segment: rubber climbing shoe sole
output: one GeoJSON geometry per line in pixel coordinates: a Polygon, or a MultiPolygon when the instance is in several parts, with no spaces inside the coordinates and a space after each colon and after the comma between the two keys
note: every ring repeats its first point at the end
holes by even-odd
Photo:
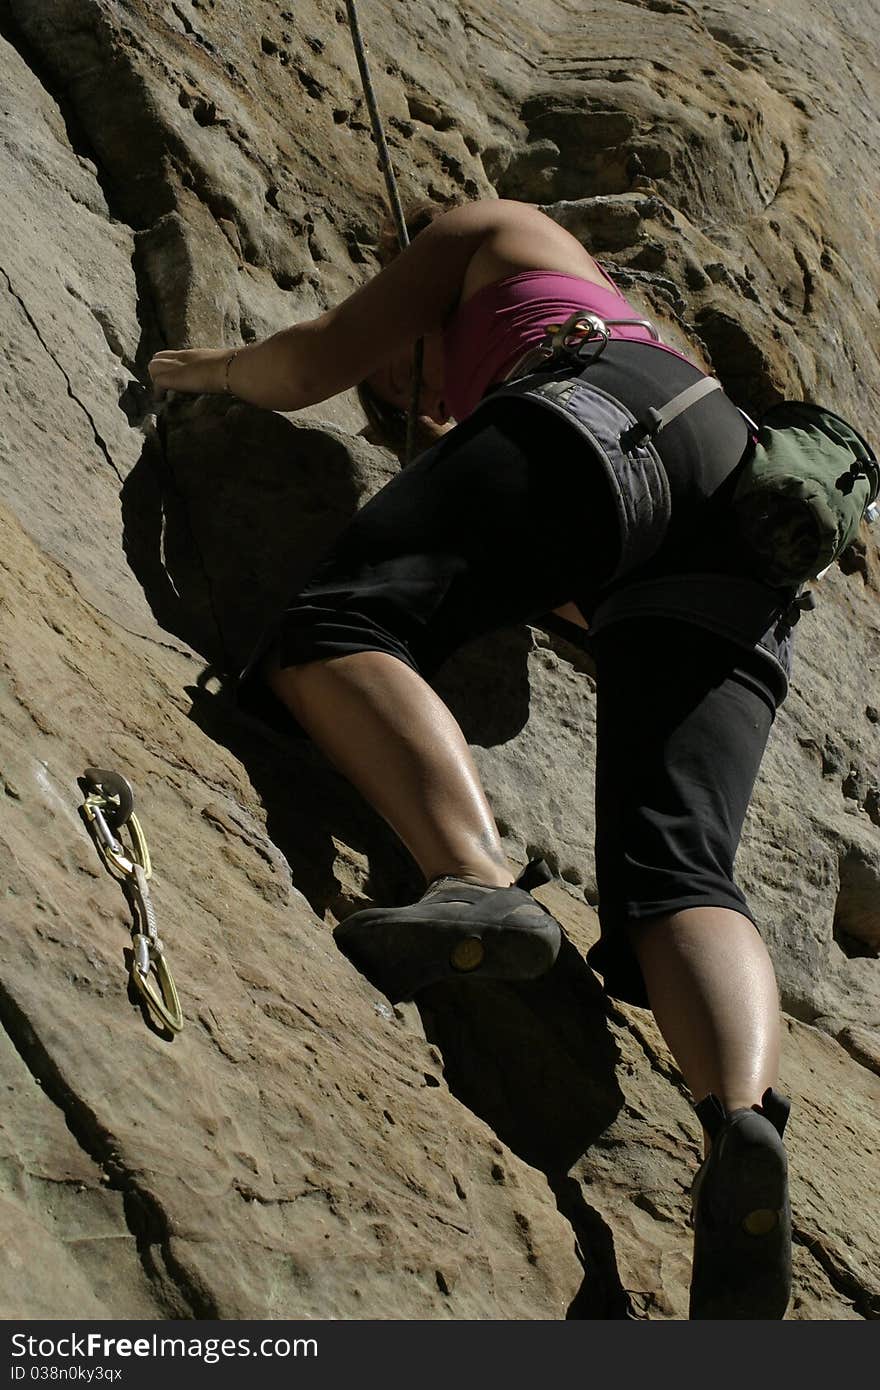
{"type": "Polygon", "coordinates": [[[394,1002],[412,997],[419,990],[443,980],[466,978],[521,980],[536,979],[551,970],[561,945],[561,930],[554,918],[521,887],[492,888],[445,876],[433,882],[419,901],[407,907],[363,909],[343,921],[333,932],[338,946],[361,972],[394,1002]]]}
{"type": "Polygon", "coordinates": [[[761,1110],[745,1109],[731,1112],[716,1131],[709,1154],[698,1173],[693,1186],[694,1255],[690,1301],[690,1319],[783,1319],[791,1291],[791,1226],[786,1154],[779,1128],[761,1110]]]}

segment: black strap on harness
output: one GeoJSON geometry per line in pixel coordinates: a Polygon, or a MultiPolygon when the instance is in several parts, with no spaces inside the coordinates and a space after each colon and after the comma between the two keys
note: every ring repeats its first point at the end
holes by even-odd
{"type": "Polygon", "coordinates": [[[712,392],[723,389],[720,381],[713,377],[705,377],[679,393],[660,407],[649,407],[639,425],[621,436],[621,443],[626,450],[631,449],[647,438],[654,438],[670,423],[712,392]]]}

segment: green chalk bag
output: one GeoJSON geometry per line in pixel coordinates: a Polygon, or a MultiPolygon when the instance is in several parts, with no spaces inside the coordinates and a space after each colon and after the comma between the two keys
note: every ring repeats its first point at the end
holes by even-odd
{"type": "Polygon", "coordinates": [[[819,575],[840,556],[855,537],[861,520],[869,514],[880,489],[880,466],[869,444],[851,425],[828,409],[802,403],[784,402],[771,409],[762,419],[757,439],[741,468],[732,500],[733,510],[757,575],[773,586],[798,586],[819,575]]]}

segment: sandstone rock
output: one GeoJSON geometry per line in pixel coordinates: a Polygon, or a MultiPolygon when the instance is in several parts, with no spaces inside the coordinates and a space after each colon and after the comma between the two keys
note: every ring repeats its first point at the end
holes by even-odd
{"type": "MultiPolygon", "coordinates": [[[[3,1312],[8,1317],[682,1318],[687,1307],[689,1184],[698,1159],[698,1130],[676,1071],[648,1014],[606,1002],[582,958],[596,933],[592,795],[594,679],[588,660],[561,638],[523,631],[500,634],[450,661],[438,683],[466,729],[513,857],[546,856],[562,881],[544,891],[571,937],[556,970],[535,988],[449,986],[395,1011],[334,950],[329,926],[364,900],[401,901],[419,888],[413,866],[382,825],[301,740],[275,737],[234,716],[201,673],[240,665],[264,622],[351,513],[394,472],[394,460],[358,436],[363,420],[347,397],[289,419],[224,400],[150,402],[144,367],[158,347],[247,340],[324,309],[363,278],[383,197],[342,8],[308,0],[286,17],[259,0],[240,26],[223,7],[63,0],[0,0],[2,392],[0,590],[0,850],[6,894],[0,914],[0,1065],[11,1102],[2,1126],[3,1312]],[[76,816],[84,767],[116,766],[132,779],[156,864],[154,898],[188,1022],[174,1043],[153,1032],[126,998],[127,907],[76,816]]],[[[753,411],[785,395],[823,399],[868,428],[880,396],[875,332],[878,71],[864,38],[880,12],[813,7],[597,2],[588,23],[566,0],[543,0],[539,8],[481,3],[371,6],[368,45],[404,196],[470,197],[495,191],[540,202],[597,249],[636,303],[753,411]]],[[[783,1081],[795,1098],[791,1130],[797,1266],[793,1318],[876,1318],[877,1210],[864,1198],[876,1167],[880,1017],[880,842],[872,791],[880,763],[878,553],[867,532],[854,562],[821,581],[817,611],[802,620],[793,691],[780,712],[745,832],[739,870],[775,959],[788,1018],[783,1081]]]]}

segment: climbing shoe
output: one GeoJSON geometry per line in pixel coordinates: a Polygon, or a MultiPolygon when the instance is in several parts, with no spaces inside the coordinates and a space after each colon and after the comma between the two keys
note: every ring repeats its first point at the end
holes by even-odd
{"type": "Polygon", "coordinates": [[[561,930],[555,919],[520,884],[535,885],[534,868],[531,864],[515,885],[506,888],[483,886],[450,876],[434,879],[419,901],[407,907],[363,909],[344,920],[333,932],[338,946],[357,968],[393,1001],[409,998],[425,986],[444,980],[463,978],[525,980],[539,977],[551,969],[561,946],[561,930]]]}
{"type": "Polygon", "coordinates": [[[791,1284],[791,1222],[787,1177],[787,1160],[782,1138],[790,1107],[788,1099],[768,1088],[759,1106],[728,1112],[713,1094],[694,1107],[713,1144],[695,1179],[692,1191],[695,1241],[690,1300],[690,1319],[782,1319],[788,1306],[791,1284]]]}

